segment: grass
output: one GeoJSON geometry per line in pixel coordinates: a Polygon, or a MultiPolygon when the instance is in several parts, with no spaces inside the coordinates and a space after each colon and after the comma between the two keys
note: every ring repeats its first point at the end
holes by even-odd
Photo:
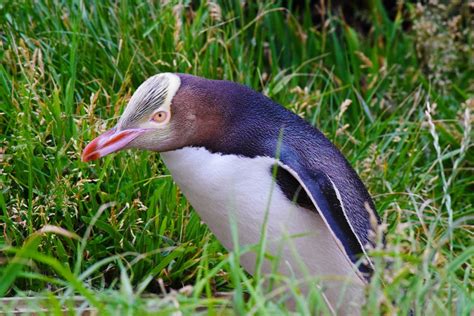
{"type": "Polygon", "coordinates": [[[473,33],[467,4],[450,5],[442,10],[436,5],[418,5],[401,1],[392,18],[378,0],[371,1],[364,16],[370,28],[365,34],[339,14],[322,9],[319,16],[309,3],[288,9],[279,1],[244,4],[238,1],[181,5],[173,1],[166,3],[134,1],[9,1],[0,3],[0,231],[0,296],[43,296],[46,303],[32,302],[32,309],[46,304],[58,315],[62,305],[73,305],[74,294],[84,297],[81,308],[91,306],[106,314],[170,313],[253,314],[289,313],[280,299],[270,299],[279,289],[296,298],[299,314],[328,313],[316,290],[305,298],[299,293],[297,280],[281,279],[273,292],[264,285],[265,275],[252,279],[238,266],[238,252],[227,253],[187,203],[156,153],[133,151],[120,153],[91,164],[82,163],[79,156],[86,143],[114,124],[135,88],[150,75],[166,71],[191,73],[206,77],[232,80],[251,86],[306,118],[328,136],[343,152],[361,176],[373,196],[386,234],[387,246],[370,250],[378,269],[368,289],[364,314],[407,314],[411,308],[416,314],[469,315],[474,308],[473,280],[474,188],[472,137],[472,112],[474,105],[473,33]],[[458,16],[453,33],[440,33],[444,26],[458,16]]]}

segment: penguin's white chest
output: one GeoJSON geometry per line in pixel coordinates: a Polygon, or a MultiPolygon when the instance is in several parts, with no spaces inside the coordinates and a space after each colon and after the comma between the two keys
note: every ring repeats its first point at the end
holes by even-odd
{"type": "MultiPolygon", "coordinates": [[[[289,201],[274,181],[272,175],[272,168],[276,159],[268,157],[259,157],[251,158],[233,155],[223,155],[210,152],[203,148],[193,147],[162,153],[162,158],[179,186],[191,204],[225,247],[231,251],[234,247],[231,235],[231,221],[237,224],[239,245],[257,244],[260,239],[266,211],[268,211],[267,234],[267,251],[280,258],[280,272],[286,274],[292,271],[301,277],[303,273],[300,268],[302,261],[310,275],[348,275],[353,268],[341,252],[328,229],[318,214],[298,206],[289,201]]],[[[254,270],[255,256],[250,254],[241,258],[241,263],[251,274],[254,270]]],[[[268,270],[270,266],[264,266],[264,270],[268,270]]]]}
{"type": "Polygon", "coordinates": [[[307,210],[301,209],[290,202],[272,180],[272,167],[275,159],[267,157],[248,158],[243,156],[214,154],[202,148],[187,148],[162,154],[163,159],[171,172],[174,179],[190,202],[200,215],[202,219],[210,228],[227,249],[233,249],[230,224],[233,220],[237,225],[240,245],[256,244],[260,240],[265,213],[268,209],[268,240],[281,238],[285,230],[312,233],[320,226],[320,222],[314,214],[308,214],[307,210]]]}

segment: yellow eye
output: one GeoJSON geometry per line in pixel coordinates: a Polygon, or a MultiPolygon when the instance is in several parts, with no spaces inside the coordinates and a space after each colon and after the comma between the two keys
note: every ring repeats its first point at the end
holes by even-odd
{"type": "Polygon", "coordinates": [[[164,111],[158,111],[153,115],[152,120],[158,123],[162,123],[165,122],[168,116],[168,113],[164,111]]]}

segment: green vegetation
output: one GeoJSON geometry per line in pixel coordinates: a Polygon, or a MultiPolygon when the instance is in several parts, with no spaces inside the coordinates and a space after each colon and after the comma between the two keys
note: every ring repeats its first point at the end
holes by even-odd
{"type": "Polygon", "coordinates": [[[306,118],[326,134],[348,158],[369,189],[384,223],[387,246],[371,250],[378,269],[369,287],[364,314],[405,314],[412,308],[416,315],[467,315],[474,309],[473,278],[474,252],[474,185],[472,135],[474,100],[474,29],[470,5],[461,3],[421,5],[400,2],[392,18],[378,0],[371,1],[367,11],[356,12],[370,25],[366,31],[348,23],[341,14],[322,8],[319,13],[310,4],[290,10],[282,7],[282,1],[260,2],[246,1],[204,2],[199,5],[180,5],[172,1],[50,1],[0,1],[0,296],[42,296],[55,314],[76,294],[86,298],[81,307],[93,306],[104,314],[149,312],[218,313],[286,313],[285,306],[279,299],[270,300],[279,290],[297,299],[297,311],[303,314],[328,313],[316,290],[306,299],[297,290],[297,280],[283,279],[273,291],[267,290],[263,277],[252,279],[239,268],[236,253],[227,253],[199,219],[176,186],[156,153],[133,151],[119,153],[93,163],[82,163],[79,156],[86,143],[114,124],[135,89],[147,76],[164,71],[183,72],[240,82],[262,92],[306,118]]]}

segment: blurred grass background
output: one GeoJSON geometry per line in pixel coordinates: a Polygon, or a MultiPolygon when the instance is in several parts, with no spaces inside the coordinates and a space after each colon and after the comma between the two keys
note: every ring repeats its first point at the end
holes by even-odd
{"type": "MultiPolygon", "coordinates": [[[[321,1],[202,1],[1,1],[0,6],[0,296],[44,296],[55,313],[75,295],[86,297],[80,308],[91,306],[105,313],[173,312],[194,313],[288,313],[283,302],[271,298],[261,279],[250,279],[238,266],[235,252],[228,254],[199,219],[176,186],[156,153],[133,151],[120,153],[91,164],[82,163],[79,156],[86,143],[114,124],[135,89],[144,79],[158,72],[184,72],[210,78],[233,80],[254,88],[301,115],[325,133],[349,159],[372,194],[387,235],[387,247],[372,250],[378,269],[368,289],[364,314],[405,314],[412,308],[416,314],[467,315],[473,311],[474,217],[474,186],[472,132],[474,102],[473,3],[460,1],[420,3],[401,1],[388,7],[379,0],[371,0],[359,5],[321,1]]],[[[284,280],[282,287],[298,298],[297,311],[302,314],[327,313],[316,292],[305,298],[298,292],[296,280],[284,280]]]]}

